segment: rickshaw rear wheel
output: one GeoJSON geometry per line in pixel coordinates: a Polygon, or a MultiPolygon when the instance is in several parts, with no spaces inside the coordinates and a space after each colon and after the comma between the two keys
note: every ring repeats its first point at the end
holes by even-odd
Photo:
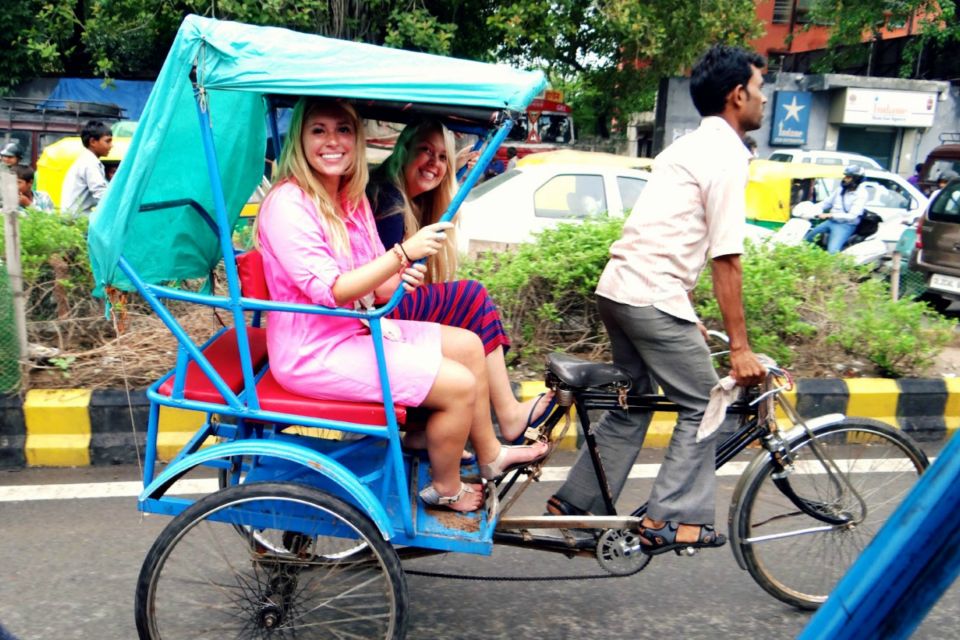
{"type": "Polygon", "coordinates": [[[396,552],[368,517],[352,505],[315,488],[289,483],[253,483],[228,487],[199,500],[173,519],[158,537],[143,563],[136,589],[135,614],[139,637],[153,640],[183,638],[343,637],[398,638],[405,637],[407,593],[405,577],[396,552]],[[342,554],[362,541],[368,552],[361,554],[342,554]],[[238,527],[257,531],[255,536],[237,535],[238,527]]]}

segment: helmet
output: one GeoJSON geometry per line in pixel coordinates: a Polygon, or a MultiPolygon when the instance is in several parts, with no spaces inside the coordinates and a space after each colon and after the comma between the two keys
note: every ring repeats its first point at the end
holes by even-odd
{"type": "Polygon", "coordinates": [[[846,167],[843,172],[843,176],[848,176],[854,178],[862,179],[865,175],[865,171],[863,167],[855,164],[851,164],[846,167]]]}
{"type": "Polygon", "coordinates": [[[11,141],[4,145],[2,149],[0,149],[0,156],[4,156],[22,158],[22,151],[19,144],[15,141],[11,141]]]}
{"type": "Polygon", "coordinates": [[[941,181],[947,182],[956,178],[959,177],[957,172],[950,170],[946,170],[941,173],[937,180],[938,182],[941,181]]]}

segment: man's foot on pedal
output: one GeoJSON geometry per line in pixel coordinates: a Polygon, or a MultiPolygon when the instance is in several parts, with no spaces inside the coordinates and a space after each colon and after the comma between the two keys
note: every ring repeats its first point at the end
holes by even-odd
{"type": "Polygon", "coordinates": [[[727,539],[723,534],[717,533],[712,525],[685,524],[666,521],[656,521],[646,517],[642,521],[639,532],[641,551],[649,555],[658,555],[672,550],[679,553],[684,549],[716,548],[725,545],[727,539]]]}

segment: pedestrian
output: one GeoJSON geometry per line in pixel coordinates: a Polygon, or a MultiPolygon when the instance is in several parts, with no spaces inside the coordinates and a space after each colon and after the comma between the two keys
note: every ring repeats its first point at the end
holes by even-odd
{"type": "Polygon", "coordinates": [[[24,165],[16,165],[14,169],[17,175],[18,188],[19,194],[19,209],[24,212],[28,208],[32,208],[46,212],[50,212],[54,211],[55,207],[52,200],[48,194],[42,191],[37,191],[33,189],[35,171],[31,167],[24,165]]]}
{"type": "Polygon", "coordinates": [[[0,160],[6,165],[12,167],[20,164],[23,154],[19,143],[15,141],[10,141],[4,145],[0,151],[0,160]]]}
{"type": "Polygon", "coordinates": [[[88,214],[97,206],[105,194],[108,184],[105,174],[105,169],[101,159],[110,153],[112,146],[112,132],[102,121],[87,121],[81,132],[81,141],[84,148],[67,172],[63,184],[61,202],[63,211],[78,214],[88,214]]]}
{"type": "Polygon", "coordinates": [[[921,176],[923,165],[922,163],[916,163],[914,174],[910,176],[906,181],[919,189],[920,187],[921,176]]]}
{"type": "MultiPolygon", "coordinates": [[[[652,174],[625,224],[622,237],[611,246],[609,259],[597,287],[599,313],[610,336],[614,363],[630,372],[636,393],[652,393],[654,381],[680,410],[666,456],[652,489],[640,531],[641,551],[651,555],[685,547],[719,547],[727,538],[714,530],[716,478],[714,468],[716,434],[697,442],[697,432],[717,379],[706,341],[706,332],[689,299],[704,265],[710,260],[713,288],[730,342],[731,374],[740,386],[757,385],[767,373],[748,343],[742,301],[742,270],[740,256],[745,248],[745,193],[750,155],[742,140],[746,132],[760,128],[766,99],[761,90],[764,59],[743,48],[716,45],[693,66],[690,89],[694,104],[703,119],[698,129],[676,140],[655,159],[652,174]]],[[[613,500],[617,500],[641,447],[652,415],[649,411],[617,410],[605,412],[594,432],[613,500]]],[[[589,451],[584,447],[564,484],[548,502],[548,511],[556,516],[607,512],[589,451]]]]}
{"type": "Polygon", "coordinates": [[[831,254],[838,253],[854,233],[863,215],[869,195],[862,184],[866,171],[859,165],[851,164],[845,168],[840,186],[825,200],[821,203],[822,211],[817,217],[821,222],[806,233],[803,240],[814,243],[820,235],[827,234],[827,252],[831,254]]]}

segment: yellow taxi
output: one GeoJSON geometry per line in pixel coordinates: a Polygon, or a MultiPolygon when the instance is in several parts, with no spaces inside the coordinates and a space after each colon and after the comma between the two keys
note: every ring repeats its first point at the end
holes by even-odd
{"type": "Polygon", "coordinates": [[[843,166],[800,163],[790,163],[756,159],[751,161],[746,196],[747,218],[750,223],[772,229],[779,228],[790,219],[793,208],[799,203],[805,201],[820,202],[830,195],[825,192],[825,184],[832,184],[842,178],[843,166]]]}

